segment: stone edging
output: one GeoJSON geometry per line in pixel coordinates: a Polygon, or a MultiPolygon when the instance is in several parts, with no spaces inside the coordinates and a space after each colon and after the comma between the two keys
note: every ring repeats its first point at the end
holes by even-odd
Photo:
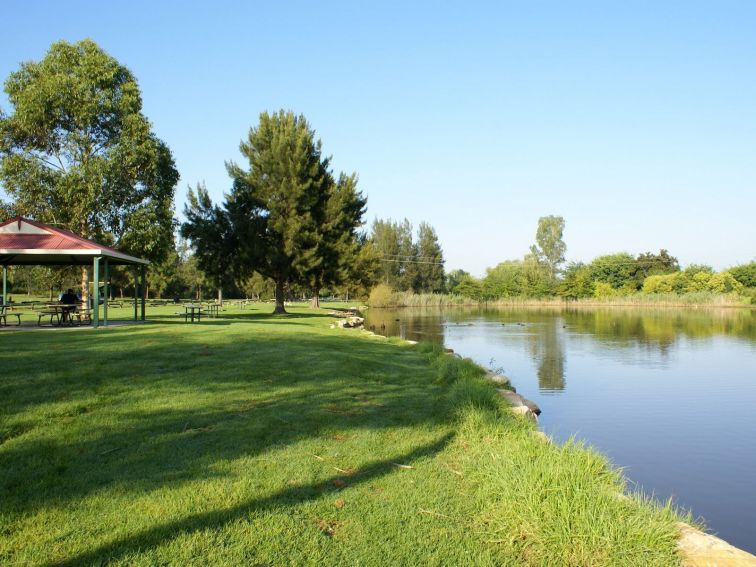
{"type": "MultiPolygon", "coordinates": [[[[680,534],[678,545],[683,567],[756,567],[756,556],[733,546],[718,537],[706,533],[680,521],[678,527],[680,534]]],[[[499,387],[497,391],[509,404],[514,413],[525,416],[537,423],[537,417],[542,412],[536,404],[517,393],[510,380],[505,376],[486,370],[487,378],[499,387]]],[[[552,443],[551,438],[543,431],[538,430],[534,433],[546,442],[552,443]]],[[[448,354],[460,357],[451,349],[446,349],[448,354]]]]}
{"type": "MultiPolygon", "coordinates": [[[[756,556],[733,546],[718,537],[703,532],[683,522],[677,524],[680,534],[677,546],[681,556],[683,567],[756,567],[756,556]]],[[[517,393],[509,378],[500,374],[484,369],[489,380],[498,386],[497,391],[502,398],[508,402],[513,413],[524,416],[537,423],[541,410],[536,404],[517,393]]],[[[550,444],[552,439],[543,431],[537,430],[533,433],[550,444]]],[[[463,358],[451,349],[447,348],[446,353],[451,356],[463,358]]],[[[371,336],[385,338],[381,335],[366,330],[362,331],[371,336]]],[[[407,344],[416,345],[418,341],[404,340],[407,344]]],[[[349,325],[337,325],[342,328],[349,325]]],[[[626,497],[623,493],[619,497],[626,497]]]]}

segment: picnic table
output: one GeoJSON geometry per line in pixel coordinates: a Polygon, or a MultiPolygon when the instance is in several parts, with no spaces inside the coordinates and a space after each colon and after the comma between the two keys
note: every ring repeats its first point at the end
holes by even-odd
{"type": "Polygon", "coordinates": [[[184,316],[186,322],[194,322],[196,313],[198,323],[201,319],[201,317],[203,310],[203,304],[189,304],[184,304],[183,306],[185,310],[184,316]]]}
{"type": "Polygon", "coordinates": [[[7,319],[10,316],[15,316],[17,319],[17,326],[20,326],[21,313],[14,313],[8,312],[13,309],[13,304],[0,304],[0,326],[8,326],[7,319]]]}
{"type": "Polygon", "coordinates": [[[205,310],[207,311],[207,315],[214,318],[218,317],[221,305],[218,303],[207,303],[205,306],[205,310]]]}
{"type": "Polygon", "coordinates": [[[44,307],[38,314],[38,326],[42,326],[42,320],[49,317],[49,325],[52,326],[74,325],[76,320],[80,326],[83,319],[89,320],[90,315],[90,311],[84,304],[80,307],[75,304],[69,304],[47,303],[44,307]]]}

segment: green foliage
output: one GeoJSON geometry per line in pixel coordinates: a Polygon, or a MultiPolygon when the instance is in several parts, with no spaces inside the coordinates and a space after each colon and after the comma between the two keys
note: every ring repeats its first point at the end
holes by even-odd
{"type": "Polygon", "coordinates": [[[471,275],[465,271],[460,269],[456,269],[449,272],[446,276],[446,288],[450,294],[457,294],[457,288],[461,280],[465,276],[471,275]]]}
{"type": "Polygon", "coordinates": [[[368,299],[368,305],[371,307],[378,308],[394,306],[395,304],[393,297],[393,291],[390,286],[383,284],[379,284],[373,288],[368,299]]]}
{"type": "Polygon", "coordinates": [[[653,294],[661,294],[668,293],[682,294],[700,292],[710,292],[722,294],[733,293],[742,293],[743,285],[729,272],[713,273],[710,267],[694,265],[682,272],[660,275],[650,276],[644,281],[643,288],[644,293],[653,294]]]}
{"type": "Polygon", "coordinates": [[[317,253],[320,260],[305,276],[305,280],[313,290],[313,307],[319,307],[319,294],[322,287],[343,284],[353,272],[352,265],[356,260],[360,250],[360,243],[356,229],[362,224],[362,218],[366,210],[367,199],[357,190],[357,174],[348,176],[342,173],[336,183],[329,173],[328,194],[325,206],[325,217],[319,227],[319,234],[317,238],[317,253]]]}
{"type": "Polygon", "coordinates": [[[622,288],[629,282],[634,281],[636,267],[635,258],[628,253],[624,252],[615,254],[600,256],[594,259],[589,266],[590,272],[590,279],[596,283],[603,283],[607,284],[616,290],[622,288]]]}
{"type": "Polygon", "coordinates": [[[406,218],[401,222],[390,220],[375,219],[369,239],[379,264],[376,282],[380,281],[399,291],[411,291],[417,293],[442,293],[445,287],[445,277],[443,265],[443,253],[436,233],[432,226],[424,222],[420,223],[417,243],[413,239],[413,229],[411,224],[406,218]]]}
{"type": "Polygon", "coordinates": [[[421,222],[418,230],[417,257],[418,261],[415,290],[421,293],[442,293],[445,288],[445,281],[443,253],[436,233],[433,227],[427,223],[421,222]]]}
{"type": "Polygon", "coordinates": [[[563,278],[558,287],[558,294],[563,297],[573,299],[588,297],[592,297],[594,293],[594,283],[591,277],[591,268],[580,262],[573,262],[568,265],[563,274],[563,278]]]}
{"type": "Polygon", "coordinates": [[[620,292],[610,284],[606,282],[599,281],[595,283],[594,287],[593,296],[597,298],[603,298],[614,297],[620,294],[620,292]]]}
{"type": "Polygon", "coordinates": [[[192,241],[201,268],[216,279],[219,286],[232,275],[236,281],[245,282],[255,273],[275,282],[276,313],[284,313],[285,287],[309,285],[315,292],[316,301],[321,287],[343,283],[360,253],[360,243],[356,232],[365,211],[366,199],[356,188],[357,176],[341,174],[336,181],[329,168],[330,160],[322,155],[321,142],[315,140],[314,132],[304,117],[282,110],[275,114],[261,113],[258,126],[251,128],[246,141],[240,143],[240,151],[248,162],[248,171],[231,161],[226,165],[233,182],[232,191],[227,196],[223,207],[213,205],[205,188],[201,186],[190,192],[182,234],[192,241]]]}
{"type": "Polygon", "coordinates": [[[322,235],[321,228],[325,220],[332,179],[329,173],[329,159],[322,156],[321,141],[315,141],[314,132],[304,117],[283,110],[274,114],[262,113],[257,127],[251,128],[247,139],[240,144],[240,151],[247,160],[250,169],[246,170],[231,161],[226,165],[233,182],[232,192],[226,197],[225,206],[238,246],[234,253],[237,277],[241,278],[256,271],[276,282],[276,312],[284,313],[284,286],[289,282],[302,280],[320,266],[324,259],[319,253],[319,241],[322,235]]]}
{"type": "Polygon", "coordinates": [[[756,288],[756,262],[752,262],[750,263],[733,267],[728,270],[736,280],[746,288],[756,288]]]}
{"type": "Polygon", "coordinates": [[[726,271],[712,275],[707,284],[709,290],[716,293],[740,293],[743,289],[743,285],[734,277],[732,273],[726,271]]]}
{"type": "Polygon", "coordinates": [[[459,283],[455,289],[455,293],[468,298],[478,301],[482,300],[484,297],[484,291],[481,282],[469,274],[465,274],[460,279],[459,283]]]}
{"type": "Polygon", "coordinates": [[[141,112],[142,102],[137,82],[129,70],[88,39],[74,44],[63,41],[53,44],[42,61],[25,63],[5,81],[5,91],[14,110],[10,115],[0,115],[0,180],[11,199],[14,212],[67,228],[82,236],[117,246],[127,252],[157,261],[164,259],[173,243],[173,199],[178,176],[170,151],[151,131],[151,124],[141,112]]]}
{"type": "Polygon", "coordinates": [[[536,245],[531,246],[531,254],[541,263],[546,266],[548,275],[551,280],[554,280],[558,272],[560,265],[565,262],[566,245],[563,240],[563,234],[565,223],[564,217],[551,215],[539,219],[536,235],[536,245]]]}
{"type": "Polygon", "coordinates": [[[625,485],[603,457],[572,443],[562,446],[541,441],[530,423],[505,411],[492,386],[468,371],[469,363],[446,356],[436,347],[414,348],[353,333],[328,330],[330,319],[317,311],[294,308],[286,318],[273,318],[257,307],[222,312],[219,324],[177,325],[173,307],[163,307],[154,324],[115,328],[105,333],[17,333],[3,334],[3,378],[0,382],[0,476],[3,532],[0,555],[8,565],[276,565],[286,562],[298,565],[676,565],[677,515],[638,498],[618,499],[625,485]],[[443,356],[459,366],[454,383],[440,385],[434,357],[443,356]],[[38,363],[55,352],[55,372],[38,363]]]}
{"type": "Polygon", "coordinates": [[[181,227],[181,235],[192,243],[194,250],[194,257],[198,267],[207,276],[212,279],[219,291],[219,299],[222,299],[222,289],[233,277],[232,265],[235,252],[239,244],[228,214],[222,209],[213,203],[204,184],[198,184],[196,189],[189,188],[184,213],[186,220],[181,227]]]}

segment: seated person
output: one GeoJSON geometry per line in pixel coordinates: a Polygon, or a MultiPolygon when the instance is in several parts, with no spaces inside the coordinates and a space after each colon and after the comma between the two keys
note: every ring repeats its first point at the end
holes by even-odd
{"type": "Polygon", "coordinates": [[[69,288],[66,293],[62,294],[59,302],[63,305],[67,306],[63,311],[64,320],[67,318],[69,313],[76,310],[76,305],[78,301],[76,294],[74,294],[73,290],[69,288]]]}

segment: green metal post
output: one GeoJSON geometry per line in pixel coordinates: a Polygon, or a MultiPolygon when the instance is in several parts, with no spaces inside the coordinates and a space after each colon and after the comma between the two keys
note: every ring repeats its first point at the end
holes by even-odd
{"type": "Polygon", "coordinates": [[[93,277],[94,281],[93,294],[93,311],[92,324],[95,328],[99,327],[99,266],[100,258],[96,256],[93,260],[93,277]]]}
{"type": "Polygon", "coordinates": [[[109,263],[107,257],[104,260],[104,282],[103,293],[104,297],[103,312],[103,326],[108,327],[108,314],[109,284],[109,263]]]}
{"type": "Polygon", "coordinates": [[[140,292],[141,300],[141,320],[144,321],[145,319],[145,304],[146,300],[145,295],[146,288],[145,284],[146,276],[146,268],[143,264],[141,267],[141,288],[140,292]]]}
{"type": "Polygon", "coordinates": [[[135,266],[134,271],[134,284],[135,288],[134,293],[134,321],[137,321],[138,317],[138,309],[137,305],[138,291],[138,282],[137,269],[135,266]]]}
{"type": "Polygon", "coordinates": [[[3,266],[3,286],[2,290],[3,290],[2,301],[3,305],[8,303],[7,296],[7,266],[3,266]]]}

